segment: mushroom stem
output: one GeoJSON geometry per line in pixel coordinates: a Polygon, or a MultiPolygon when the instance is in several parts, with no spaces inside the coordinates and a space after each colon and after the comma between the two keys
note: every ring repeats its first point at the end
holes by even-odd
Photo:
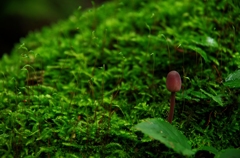
{"type": "Polygon", "coordinates": [[[175,92],[171,92],[170,105],[170,110],[168,118],[168,121],[171,125],[173,118],[174,113],[175,101],[175,92]]]}

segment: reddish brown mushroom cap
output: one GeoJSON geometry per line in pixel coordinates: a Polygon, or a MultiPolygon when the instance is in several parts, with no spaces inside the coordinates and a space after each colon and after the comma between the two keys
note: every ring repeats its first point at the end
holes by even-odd
{"type": "Polygon", "coordinates": [[[180,90],[181,88],[181,78],[178,72],[176,71],[170,71],[167,76],[166,86],[169,91],[172,92],[176,92],[180,90]]]}

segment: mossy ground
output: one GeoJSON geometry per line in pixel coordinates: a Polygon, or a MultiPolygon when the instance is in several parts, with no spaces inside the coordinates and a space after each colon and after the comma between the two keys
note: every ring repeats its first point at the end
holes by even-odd
{"type": "Polygon", "coordinates": [[[170,92],[165,89],[166,74],[171,70],[176,70],[181,74],[183,83],[181,92],[177,93],[175,113],[173,125],[186,135],[193,147],[210,146],[220,149],[240,147],[239,102],[240,104],[239,90],[233,89],[223,86],[224,78],[240,66],[240,37],[239,33],[240,21],[240,6],[238,1],[191,1],[187,0],[177,1],[173,0],[163,1],[137,1],[117,0],[98,7],[94,7],[86,12],[76,11],[69,19],[45,28],[38,32],[32,32],[15,47],[10,56],[5,55],[0,62],[1,72],[0,83],[0,110],[1,129],[0,142],[0,155],[7,157],[146,157],[181,157],[157,141],[147,137],[132,127],[143,119],[155,117],[168,118],[170,92]]]}

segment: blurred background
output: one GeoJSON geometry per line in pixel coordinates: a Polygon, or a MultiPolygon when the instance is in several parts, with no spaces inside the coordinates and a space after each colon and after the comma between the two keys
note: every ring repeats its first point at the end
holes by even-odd
{"type": "Polygon", "coordinates": [[[82,10],[85,10],[93,6],[93,5],[98,6],[104,2],[109,0],[1,0],[0,3],[0,59],[4,53],[10,53],[15,43],[18,43],[20,38],[26,36],[29,31],[33,30],[37,30],[44,26],[49,25],[61,19],[65,19],[69,16],[80,6],[82,7],[82,10]]]}

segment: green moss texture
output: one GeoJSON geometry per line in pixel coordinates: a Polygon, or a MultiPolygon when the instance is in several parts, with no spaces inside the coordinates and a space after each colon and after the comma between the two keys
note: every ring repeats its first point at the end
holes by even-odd
{"type": "Polygon", "coordinates": [[[4,55],[0,62],[0,155],[7,157],[127,157],[181,157],[170,149],[146,136],[132,127],[143,119],[157,117],[168,118],[170,92],[166,88],[166,76],[169,71],[175,70],[180,73],[182,80],[182,89],[177,94],[175,112],[173,123],[190,141],[191,145],[195,148],[203,146],[212,146],[220,150],[231,147],[232,148],[240,148],[239,121],[240,117],[239,110],[240,105],[239,90],[226,87],[222,84],[227,75],[240,67],[240,15],[239,2],[222,0],[215,1],[165,0],[160,1],[152,0],[144,1],[116,0],[83,12],[79,7],[67,20],[56,23],[37,32],[31,32],[14,47],[10,55],[4,55]]]}

